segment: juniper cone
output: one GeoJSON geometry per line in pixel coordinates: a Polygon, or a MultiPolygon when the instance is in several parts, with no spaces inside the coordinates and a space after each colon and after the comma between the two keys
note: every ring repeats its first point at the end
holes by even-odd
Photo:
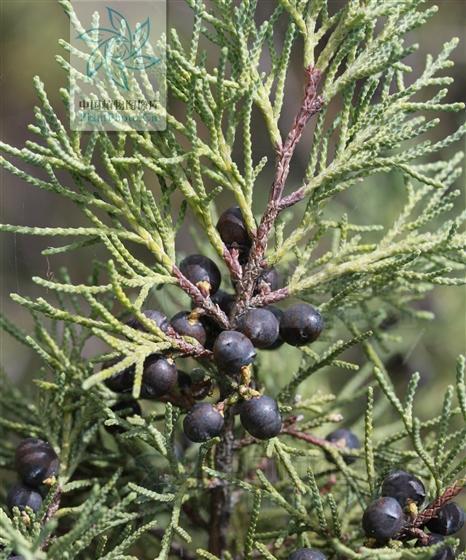
{"type": "Polygon", "coordinates": [[[318,311],[308,304],[296,304],[284,310],[280,323],[280,335],[287,343],[293,346],[302,346],[316,340],[320,335],[324,327],[323,319],[318,311]]]}
{"type": "Polygon", "coordinates": [[[402,528],[405,521],[405,517],[402,509],[398,501],[393,498],[387,497],[383,497],[376,500],[369,505],[364,512],[362,520],[362,526],[367,537],[374,538],[378,543],[383,543],[394,537],[402,528]]]}
{"type": "MultiPolygon", "coordinates": [[[[431,557],[431,560],[455,560],[455,554],[453,550],[450,546],[446,545],[443,547],[431,557]]],[[[433,533],[428,535],[428,539],[425,544],[417,540],[416,546],[421,547],[432,546],[437,544],[443,542],[444,536],[433,533]]]]}
{"type": "Polygon", "coordinates": [[[176,386],[178,377],[177,369],[173,361],[160,356],[153,356],[145,361],[143,373],[141,392],[141,397],[146,398],[157,398],[168,394],[176,386]]]}
{"type": "Polygon", "coordinates": [[[413,503],[420,507],[426,499],[426,491],[423,482],[419,479],[411,474],[401,470],[397,470],[389,473],[382,483],[381,495],[395,498],[403,508],[408,504],[413,503]]]}
{"type": "MultiPolygon", "coordinates": [[[[132,389],[134,377],[134,367],[131,366],[108,377],[104,381],[105,385],[112,391],[116,393],[124,393],[128,392],[132,389]]],[[[121,358],[114,358],[103,363],[101,369],[104,370],[109,368],[115,365],[121,361],[121,358]]]]}
{"type": "Polygon", "coordinates": [[[251,341],[256,348],[267,348],[273,345],[276,341],[279,335],[279,323],[274,314],[270,310],[264,309],[251,309],[238,319],[241,332],[251,341]]]}
{"type": "Polygon", "coordinates": [[[180,270],[187,279],[193,284],[198,287],[204,287],[212,296],[218,289],[221,282],[221,274],[216,264],[210,259],[202,255],[190,255],[181,261],[180,266],[180,270]]]}
{"type": "MultiPolygon", "coordinates": [[[[169,323],[168,318],[161,312],[157,310],[152,310],[148,309],[143,311],[143,313],[148,319],[152,321],[164,332],[168,331],[169,323]]],[[[145,327],[135,318],[131,318],[127,323],[127,325],[139,330],[146,330],[145,327]]]]}
{"type": "Polygon", "coordinates": [[[255,397],[243,402],[240,406],[240,417],[243,427],[253,436],[258,439],[269,439],[275,436],[280,432],[282,425],[282,419],[276,401],[269,397],[265,396],[255,397]]]}
{"type": "Polygon", "coordinates": [[[224,420],[222,415],[214,406],[209,403],[196,403],[191,409],[186,416],[183,423],[184,432],[186,436],[190,441],[199,443],[207,441],[212,438],[220,435],[224,426],[224,420]]]}
{"type": "Polygon", "coordinates": [[[188,336],[196,339],[201,345],[205,345],[207,337],[206,329],[200,318],[197,315],[195,311],[180,311],[171,319],[170,324],[177,333],[183,336],[188,336]]]}
{"type": "MultiPolygon", "coordinates": [[[[332,432],[326,436],[326,440],[338,449],[348,450],[355,449],[359,449],[361,446],[359,439],[353,432],[345,428],[341,428],[332,432]]],[[[353,464],[357,459],[357,457],[348,454],[343,456],[343,459],[346,464],[353,464]]],[[[326,456],[329,461],[333,461],[332,455],[327,452],[326,456]]]]}
{"type": "Polygon", "coordinates": [[[465,512],[459,504],[455,502],[448,502],[440,509],[436,516],[435,516],[426,524],[429,530],[435,533],[446,536],[454,534],[461,530],[464,524],[465,518],[465,512]]]}
{"type": "MultiPolygon", "coordinates": [[[[278,325],[280,325],[280,322],[283,316],[283,311],[279,308],[275,306],[269,305],[266,309],[271,312],[272,312],[278,322],[278,325]]],[[[281,347],[285,342],[279,333],[274,343],[273,343],[266,348],[268,350],[274,350],[281,347]]]]}
{"type": "Polygon", "coordinates": [[[25,484],[31,487],[38,488],[46,481],[58,475],[59,467],[59,460],[57,455],[49,443],[37,438],[27,438],[20,442],[16,449],[15,460],[15,464],[17,472],[25,484]]]}
{"type": "Polygon", "coordinates": [[[251,245],[251,239],[248,233],[247,228],[242,215],[241,210],[237,205],[224,211],[221,215],[216,226],[222,240],[230,249],[236,247],[243,253],[248,251],[251,245]]]}
{"type": "Polygon", "coordinates": [[[463,161],[464,105],[455,99],[465,89],[452,81],[463,78],[464,48],[452,54],[459,40],[450,38],[461,2],[432,3],[419,0],[192,0],[172,2],[97,2],[89,13],[80,1],[47,2],[47,18],[37,2],[3,2],[1,11],[12,31],[37,20],[43,53],[63,9],[68,19],[56,58],[65,88],[53,92],[54,67],[31,57],[33,72],[47,64],[47,85],[37,76],[32,83],[38,99],[25,108],[14,75],[28,49],[6,49],[2,96],[8,117],[0,148],[9,223],[1,224],[5,294],[13,299],[1,308],[0,468],[7,485],[0,494],[0,559],[18,553],[30,560],[200,559],[205,560],[415,560],[464,558],[464,544],[459,542],[465,479],[465,356],[455,356],[464,328],[462,304],[466,263],[463,161]],[[37,451],[19,447],[20,462],[15,461],[16,446],[25,438],[42,438],[37,451]],[[24,134],[10,129],[27,114],[33,119],[24,134]],[[403,355],[403,376],[398,375],[394,355],[403,355]],[[28,133],[24,147],[7,143],[28,133]],[[22,276],[31,265],[34,287],[22,276]],[[11,256],[28,265],[16,270],[11,256]],[[22,240],[24,235],[38,236],[33,244],[22,240]],[[424,547],[437,541],[435,554],[424,547]]]}
{"type": "Polygon", "coordinates": [[[6,504],[10,511],[16,506],[21,512],[27,507],[31,508],[35,513],[42,507],[42,496],[37,490],[22,484],[17,484],[12,486],[7,495],[6,504]]]}
{"type": "Polygon", "coordinates": [[[256,355],[253,345],[249,338],[237,331],[223,331],[216,339],[213,349],[214,359],[218,368],[228,374],[232,374],[239,373],[242,368],[252,363],[256,355]]]}

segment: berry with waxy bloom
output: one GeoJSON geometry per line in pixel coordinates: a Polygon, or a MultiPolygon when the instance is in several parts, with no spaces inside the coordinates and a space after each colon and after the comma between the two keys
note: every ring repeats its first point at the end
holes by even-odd
{"type": "Polygon", "coordinates": [[[322,317],[318,311],[310,305],[303,303],[299,303],[286,309],[284,312],[280,322],[280,335],[287,343],[293,346],[301,346],[314,341],[319,337],[323,329],[324,325],[322,317]]]}
{"type": "Polygon", "coordinates": [[[426,496],[426,491],[424,485],[421,480],[406,471],[400,470],[395,470],[388,474],[385,478],[382,484],[381,495],[395,498],[404,509],[409,503],[413,503],[420,507],[423,504],[426,496]]]}
{"type": "Polygon", "coordinates": [[[245,335],[237,331],[229,330],[221,332],[217,338],[213,347],[214,359],[217,366],[222,372],[229,374],[235,374],[240,372],[241,368],[252,363],[256,355],[256,352],[252,343],[245,335]]]}
{"type": "Polygon", "coordinates": [[[210,259],[202,255],[194,254],[196,255],[191,255],[182,260],[179,267],[183,275],[193,284],[203,291],[208,293],[211,295],[215,294],[219,288],[221,283],[221,276],[220,271],[215,263],[210,259]]]}
{"type": "Polygon", "coordinates": [[[224,425],[224,419],[222,414],[210,403],[198,403],[193,406],[185,417],[183,424],[184,433],[189,440],[193,442],[199,443],[207,441],[212,438],[220,435],[224,425]]]}
{"type": "Polygon", "coordinates": [[[381,497],[370,504],[364,512],[362,520],[362,526],[367,537],[373,538],[380,543],[384,543],[394,537],[402,528],[405,522],[405,518],[402,507],[396,499],[389,497],[381,497]]]}
{"type": "Polygon", "coordinates": [[[31,487],[36,488],[42,485],[46,480],[57,476],[59,469],[59,460],[57,455],[49,443],[37,438],[27,438],[20,442],[16,449],[15,460],[16,469],[19,475],[25,484],[31,487]]]}
{"type": "Polygon", "coordinates": [[[239,328],[251,341],[256,348],[267,348],[275,343],[279,335],[279,323],[272,311],[266,309],[258,308],[248,310],[240,319],[239,324],[239,328]]]}
{"type": "Polygon", "coordinates": [[[264,396],[254,397],[248,400],[242,402],[239,409],[241,422],[244,428],[254,437],[261,440],[273,438],[281,431],[282,424],[282,420],[278,406],[276,401],[270,397],[263,395],[264,396]]]}

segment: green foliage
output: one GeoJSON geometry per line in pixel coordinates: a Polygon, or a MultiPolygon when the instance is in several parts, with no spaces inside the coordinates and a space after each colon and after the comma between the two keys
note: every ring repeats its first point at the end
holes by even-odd
{"type": "MultiPolygon", "coordinates": [[[[413,373],[404,396],[396,391],[381,357],[392,337],[383,324],[392,317],[423,320],[431,318],[411,305],[438,285],[463,286],[466,257],[465,219],[454,184],[461,172],[462,152],[448,159],[431,159],[465,134],[466,126],[435,143],[424,138],[439,122],[430,112],[459,111],[464,105],[444,101],[451,78],[443,74],[457,40],[450,41],[435,58],[429,56],[421,75],[413,77],[405,58],[417,48],[407,43],[407,33],[426,23],[436,8],[425,8],[420,0],[348,0],[343,8],[330,15],[326,0],[279,0],[265,21],[255,22],[256,1],[213,0],[208,7],[200,0],[188,0],[194,15],[192,39],[186,47],[174,28],[170,32],[167,48],[168,94],[184,106],[183,117],[156,106],[154,113],[165,116],[169,127],[164,132],[69,133],[49,102],[41,79],[33,80],[40,103],[30,130],[39,138],[19,149],[0,142],[2,167],[36,187],[67,198],[76,205],[87,223],[78,227],[0,226],[0,231],[67,239],[43,251],[47,255],[75,252],[99,243],[108,251],[108,262],[93,261],[86,283],[75,283],[65,268],[57,279],[34,277],[47,298],[13,294],[13,300],[31,311],[35,331],[25,334],[2,315],[1,328],[37,353],[42,363],[33,390],[13,388],[3,373],[0,400],[0,465],[13,470],[14,435],[46,438],[60,455],[61,473],[39,512],[7,515],[0,509],[0,559],[14,550],[28,560],[54,559],[207,558],[284,558],[298,547],[313,545],[332,558],[387,560],[429,559],[438,547],[414,548],[414,538],[375,549],[364,538],[360,524],[363,508],[376,495],[383,476],[395,466],[417,473],[427,484],[430,503],[462,487],[465,475],[466,417],[465,359],[458,360],[456,383],[448,387],[443,398],[434,397],[431,418],[420,418],[415,411],[419,374],[413,373]],[[101,383],[124,366],[135,366],[134,398],[140,395],[144,359],[153,354],[166,353],[206,376],[217,385],[225,384],[209,355],[196,341],[163,332],[142,314],[162,292],[180,303],[185,291],[208,316],[219,313],[212,301],[184,279],[178,269],[177,234],[188,216],[195,219],[200,250],[212,256],[237,283],[237,309],[298,297],[318,307],[326,320],[324,335],[317,345],[301,347],[299,367],[288,380],[261,366],[268,359],[263,352],[251,371],[256,388],[274,390],[287,420],[280,436],[262,443],[234,430],[229,468],[217,459],[225,437],[187,448],[180,435],[180,402],[145,403],[143,415],[122,419],[111,410],[116,396],[101,383]],[[335,216],[333,202],[368,176],[389,172],[402,179],[406,197],[397,219],[389,226],[351,222],[346,214],[335,216]],[[282,130],[283,107],[300,116],[300,101],[286,92],[291,62],[298,55],[303,59],[303,83],[315,107],[304,117],[314,120],[304,176],[299,184],[284,192],[291,156],[300,137],[298,116],[289,133],[282,130]],[[215,228],[219,192],[228,190],[244,217],[255,251],[242,276],[215,228]],[[352,465],[344,461],[347,454],[317,435],[342,420],[348,404],[364,410],[353,426],[365,442],[352,465]],[[235,498],[223,508],[231,516],[226,551],[208,545],[214,513],[208,508],[218,489],[235,498]],[[312,374],[330,367],[347,371],[337,393],[297,394],[312,374]],[[256,256],[260,267],[277,265],[286,280],[280,291],[255,294],[249,289],[256,256]],[[274,185],[265,211],[255,212],[265,168],[274,149],[278,155],[274,185]],[[256,162],[254,113],[259,113],[271,144],[256,162]],[[107,350],[88,359],[84,350],[99,338],[107,350]],[[349,350],[361,346],[368,361],[361,367],[352,360],[349,350]],[[122,364],[99,369],[97,364],[121,355],[122,364]],[[125,322],[134,315],[147,330],[136,329],[125,322]],[[105,430],[111,426],[121,428],[114,437],[105,430]],[[37,173],[23,170],[20,164],[37,167],[37,173]],[[278,28],[287,29],[279,47],[278,28]]],[[[233,406],[244,388],[233,382],[226,406],[233,406]]],[[[77,86],[80,79],[62,56],[57,58],[77,86]]],[[[79,29],[69,0],[58,0],[79,29]]],[[[66,108],[70,93],[61,91],[66,108]]]]}

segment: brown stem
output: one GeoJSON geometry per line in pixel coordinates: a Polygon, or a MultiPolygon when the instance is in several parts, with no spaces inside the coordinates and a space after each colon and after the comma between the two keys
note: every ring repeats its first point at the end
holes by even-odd
{"type": "Polygon", "coordinates": [[[173,274],[178,281],[179,286],[189,295],[197,307],[201,308],[220,325],[227,330],[230,325],[228,318],[224,312],[214,303],[208,295],[204,295],[200,288],[190,282],[182,273],[178,267],[175,264],[172,269],[173,274]]]}
{"type": "Polygon", "coordinates": [[[437,516],[440,509],[448,502],[458,495],[463,489],[466,483],[466,479],[462,479],[457,481],[451,486],[446,489],[441,496],[440,496],[435,500],[426,508],[422,512],[417,515],[413,521],[412,526],[416,528],[421,527],[431,519],[437,516]]]}
{"type": "Polygon", "coordinates": [[[297,145],[301,139],[304,129],[310,118],[320,110],[323,104],[323,99],[317,93],[318,86],[321,75],[319,70],[309,65],[306,69],[306,81],[304,97],[300,108],[284,144],[276,146],[277,155],[275,176],[272,186],[268,204],[255,235],[241,282],[240,291],[241,297],[237,307],[241,308],[248,305],[251,299],[256,281],[265,265],[264,257],[270,232],[282,207],[282,198],[287,178],[289,173],[291,160],[297,145]]]}
{"type": "MultiPolygon", "coordinates": [[[[216,486],[211,489],[210,518],[209,551],[219,557],[222,557],[227,545],[227,537],[232,505],[231,500],[231,488],[227,481],[222,480],[216,486]]],[[[234,414],[230,406],[225,412],[225,423],[221,441],[216,448],[215,459],[216,469],[221,472],[227,474],[231,472],[232,468],[234,436],[233,432],[234,424],[234,414]]]]}
{"type": "Polygon", "coordinates": [[[287,298],[289,295],[289,291],[288,287],[284,287],[277,290],[266,293],[259,294],[251,299],[251,306],[256,307],[261,307],[272,304],[287,298]]]}

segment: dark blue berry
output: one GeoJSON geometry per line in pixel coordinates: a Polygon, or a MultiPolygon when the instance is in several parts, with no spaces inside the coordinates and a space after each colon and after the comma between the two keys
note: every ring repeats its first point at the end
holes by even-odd
{"type": "Polygon", "coordinates": [[[8,560],[24,560],[24,557],[19,555],[12,555],[14,556],[10,556],[9,555],[8,560]]]}
{"type": "Polygon", "coordinates": [[[279,333],[279,323],[274,314],[270,310],[259,308],[257,309],[249,309],[239,320],[239,330],[249,338],[255,347],[260,348],[266,348],[274,344],[278,337],[279,333]]]}
{"type": "MultiPolygon", "coordinates": [[[[132,366],[121,370],[110,377],[104,380],[104,384],[112,391],[118,393],[125,393],[131,391],[133,386],[134,378],[134,366],[132,366]]],[[[115,365],[123,359],[119,357],[104,362],[101,369],[103,370],[111,367],[115,365]]]]}
{"type": "Polygon", "coordinates": [[[383,543],[394,537],[403,527],[405,520],[404,513],[398,501],[390,497],[382,497],[371,503],[364,512],[362,520],[362,526],[367,537],[374,538],[378,543],[383,543]]]}
{"type": "Polygon", "coordinates": [[[177,383],[178,375],[177,369],[173,361],[157,355],[153,355],[145,360],[141,390],[141,397],[149,399],[161,397],[170,393],[177,383]]]}
{"type": "MultiPolygon", "coordinates": [[[[271,305],[266,307],[266,309],[272,312],[280,325],[280,322],[283,316],[283,311],[279,308],[271,305]]],[[[285,341],[283,339],[279,334],[275,342],[271,345],[266,348],[266,350],[273,350],[278,348],[282,346],[283,345],[285,341]]]]}
{"type": "Polygon", "coordinates": [[[185,417],[183,424],[184,433],[189,440],[193,442],[199,443],[207,441],[212,438],[220,435],[224,425],[224,419],[221,413],[210,403],[199,403],[194,405],[185,417]]]}
{"type": "Polygon", "coordinates": [[[280,335],[287,343],[293,346],[301,346],[314,341],[319,337],[324,327],[323,320],[319,312],[310,305],[304,303],[300,303],[292,306],[285,310],[282,318],[280,322],[280,335]]]}
{"type": "MultiPolygon", "coordinates": [[[[143,313],[147,318],[155,323],[163,332],[167,332],[169,326],[169,322],[166,316],[161,312],[157,310],[144,310],[143,313]]],[[[127,323],[127,325],[135,329],[145,331],[145,327],[135,318],[131,318],[127,323]]]]}
{"type": "Polygon", "coordinates": [[[45,480],[58,475],[59,467],[59,460],[57,455],[49,443],[40,439],[34,438],[27,438],[20,442],[16,449],[15,462],[17,471],[24,483],[31,487],[37,488],[43,484],[45,480]]]}
{"type": "Polygon", "coordinates": [[[195,311],[190,312],[188,311],[181,311],[172,318],[170,322],[174,330],[179,334],[183,336],[188,336],[196,339],[201,345],[205,345],[207,337],[207,335],[205,327],[201,320],[195,311]]]}
{"type": "Polygon", "coordinates": [[[395,470],[386,476],[382,484],[381,495],[395,498],[404,509],[409,503],[415,503],[417,506],[421,506],[424,502],[426,495],[425,487],[421,481],[416,477],[402,470],[395,470]]]}
{"type": "Polygon", "coordinates": [[[239,207],[235,206],[224,211],[221,215],[216,226],[222,240],[229,249],[237,248],[243,258],[250,249],[252,242],[246,227],[243,216],[239,207]]]}
{"type": "Polygon", "coordinates": [[[229,374],[235,374],[240,372],[241,368],[252,363],[256,355],[254,347],[251,341],[244,335],[237,331],[226,330],[220,333],[215,342],[213,347],[214,359],[217,366],[222,372],[229,374]]]}
{"type": "MultiPolygon", "coordinates": [[[[349,430],[345,428],[341,428],[332,432],[326,436],[326,440],[334,445],[340,449],[359,449],[361,446],[359,439],[354,433],[349,430]]],[[[357,457],[350,455],[344,455],[343,459],[346,464],[350,464],[354,463],[357,459],[357,457]]],[[[331,455],[327,453],[326,456],[329,461],[334,461],[331,455]]]]}
{"type": "Polygon", "coordinates": [[[258,439],[269,439],[276,436],[281,430],[282,424],[282,420],[277,403],[273,398],[265,396],[255,397],[249,400],[242,402],[239,408],[241,422],[244,428],[254,437],[258,439]]]}
{"type": "MultiPolygon", "coordinates": [[[[455,560],[455,554],[453,550],[450,546],[446,545],[437,552],[432,556],[431,560],[455,560]]],[[[416,546],[419,547],[429,547],[437,544],[443,542],[444,536],[432,533],[428,537],[428,542],[424,543],[417,541],[416,546]]]]}
{"type": "Polygon", "coordinates": [[[288,560],[326,560],[327,557],[321,552],[315,549],[305,548],[294,551],[289,557],[288,560]]]}
{"type": "Polygon", "coordinates": [[[202,255],[191,255],[182,260],[180,264],[180,270],[185,277],[193,284],[212,295],[219,289],[221,281],[221,274],[216,264],[210,259],[202,255]]]}
{"type": "Polygon", "coordinates": [[[22,512],[26,507],[30,507],[35,513],[39,510],[42,504],[42,495],[34,489],[28,486],[20,484],[17,484],[12,487],[8,493],[7,498],[7,506],[11,512],[14,507],[18,507],[22,512]]]}
{"type": "Polygon", "coordinates": [[[431,532],[446,536],[452,535],[457,532],[463,527],[465,519],[465,514],[463,509],[455,502],[448,502],[438,511],[437,516],[431,519],[426,525],[431,532]]]}
{"type": "MultiPolygon", "coordinates": [[[[117,416],[125,419],[132,416],[137,415],[141,416],[142,412],[141,408],[138,402],[134,399],[130,399],[128,400],[123,400],[119,401],[111,407],[111,410],[117,414],[117,416]]],[[[110,425],[105,427],[107,431],[112,434],[123,433],[124,429],[118,425],[110,425]]]]}

